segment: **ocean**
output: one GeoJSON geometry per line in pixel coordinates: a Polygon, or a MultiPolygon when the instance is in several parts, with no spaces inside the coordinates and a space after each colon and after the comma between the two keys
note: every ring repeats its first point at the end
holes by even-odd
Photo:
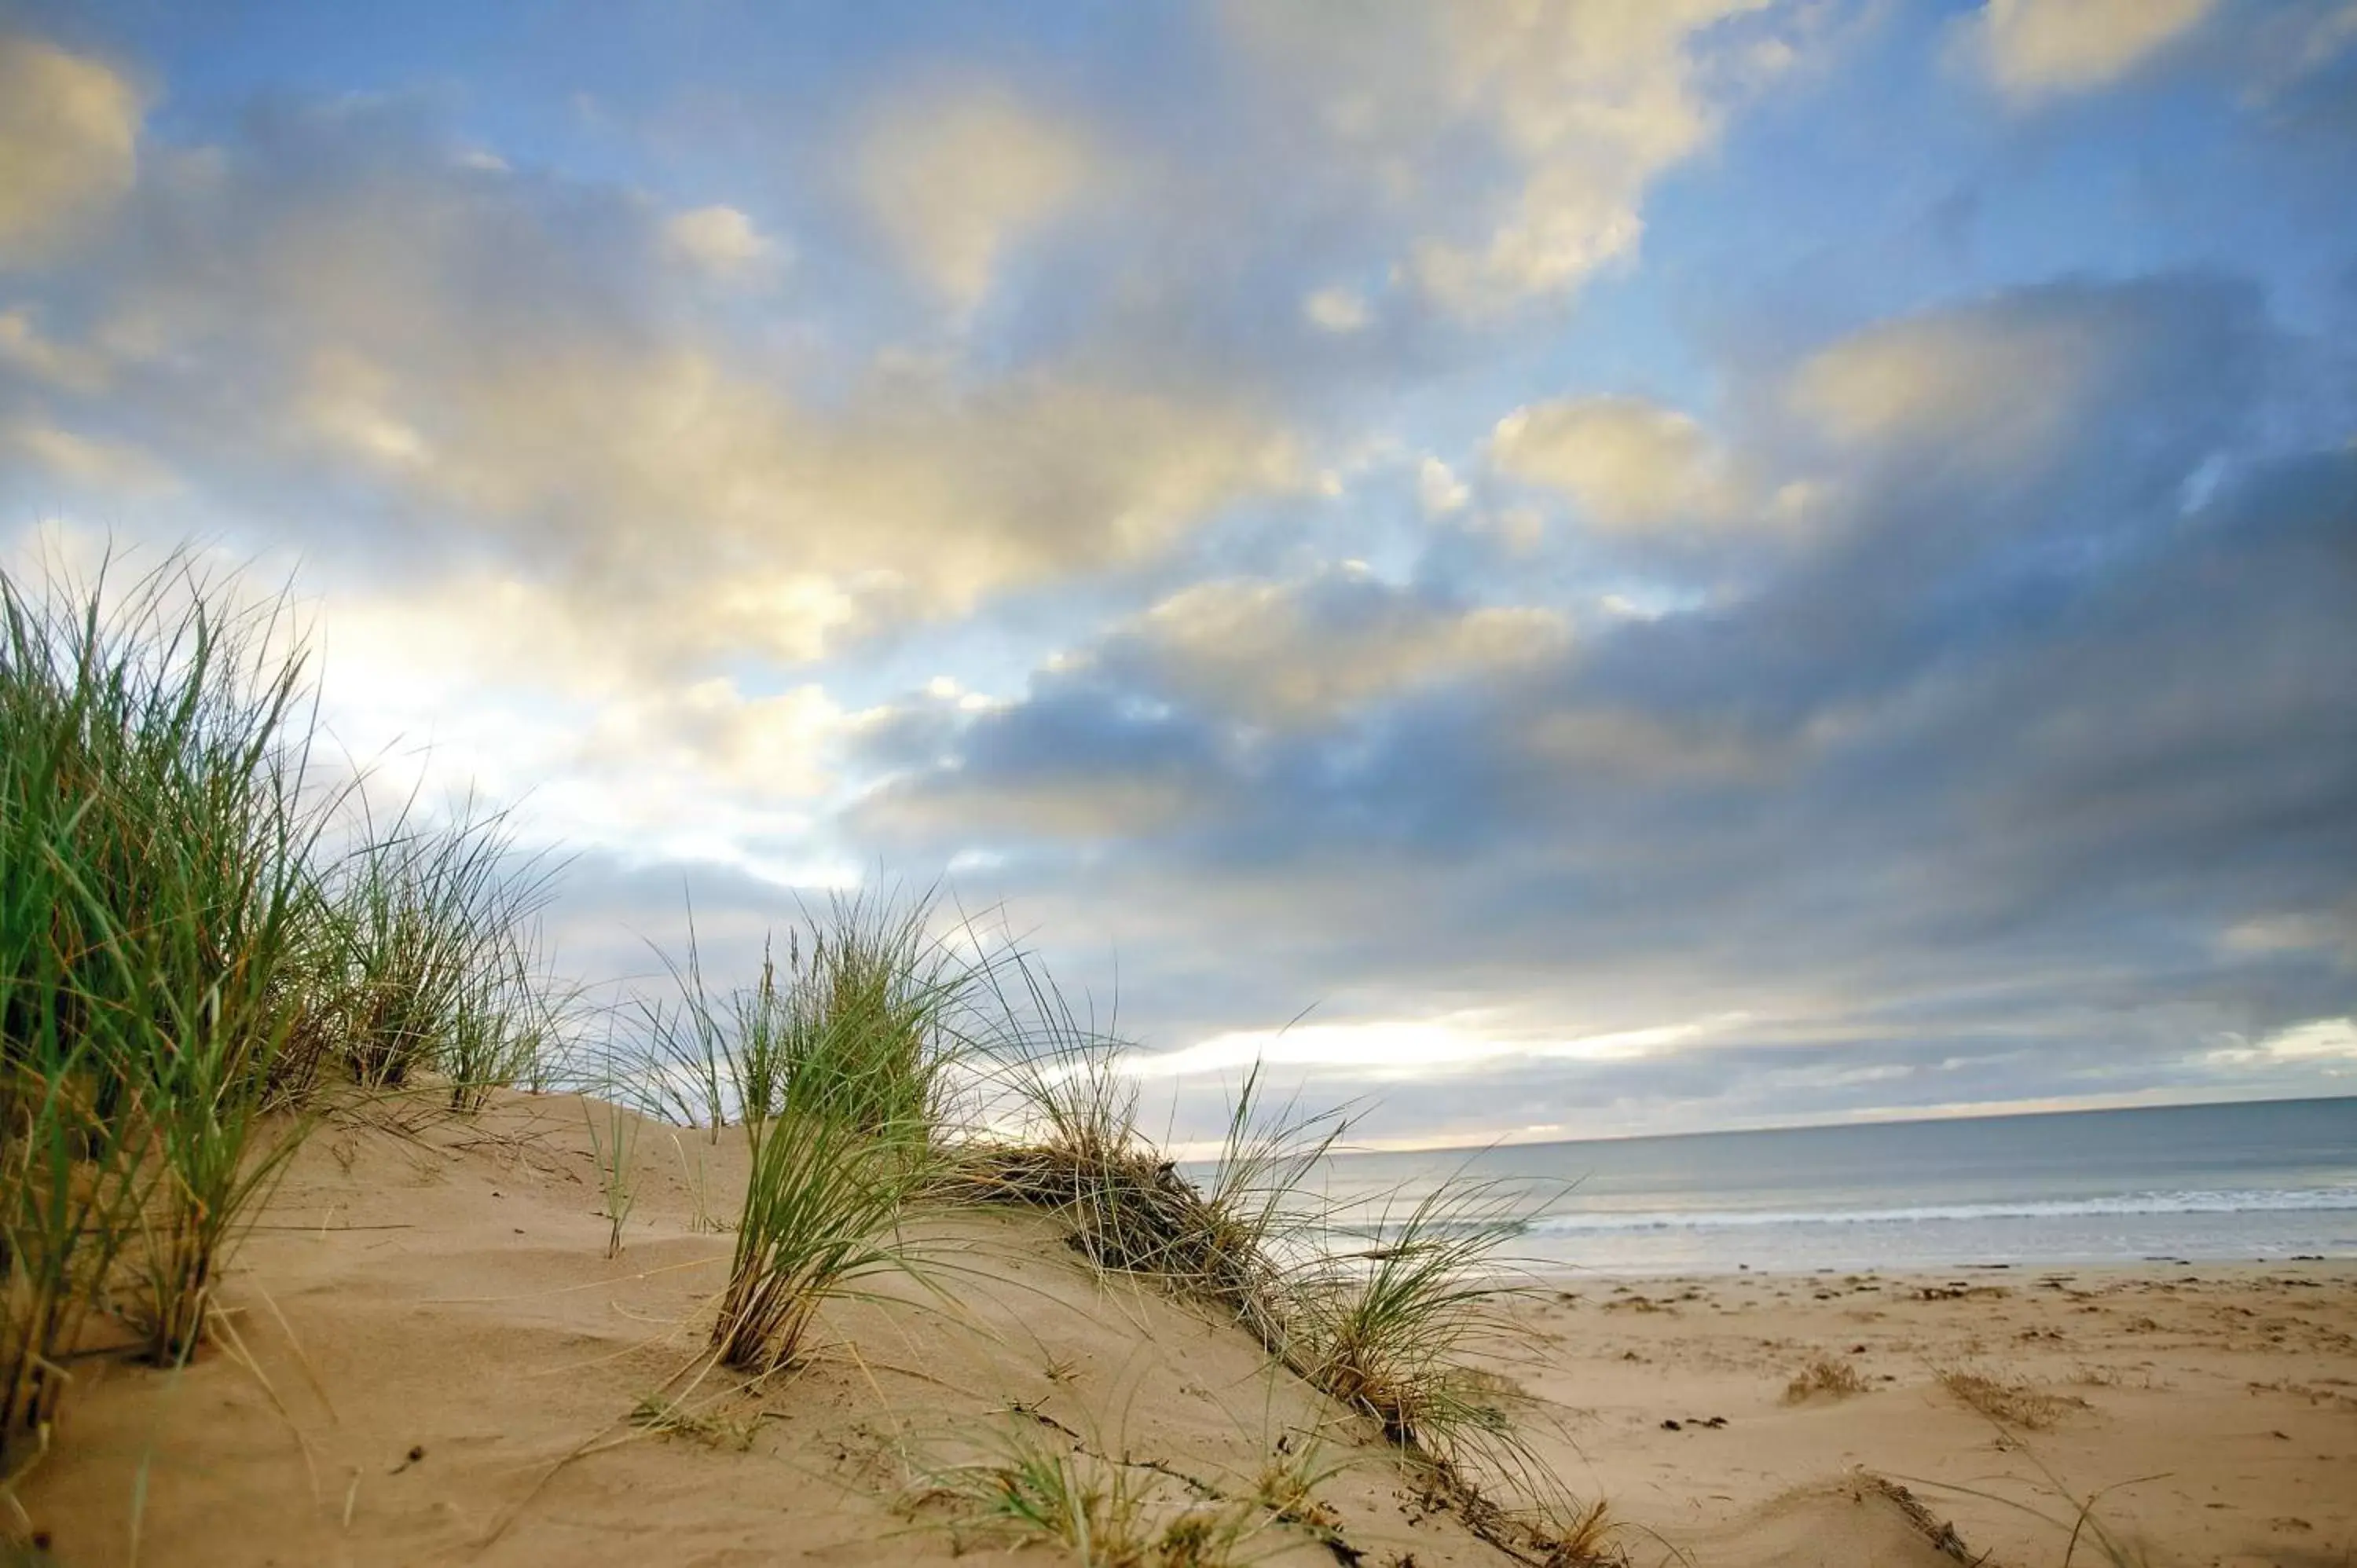
{"type": "Polygon", "coordinates": [[[1521,1230],[1505,1251],[1533,1269],[1621,1274],[1941,1269],[1969,1265],[2090,1264],[2357,1256],[2357,1097],[1986,1117],[1516,1145],[1486,1150],[1342,1155],[1334,1160],[1329,1194],[1343,1229],[1379,1237],[1438,1184],[1455,1176],[1527,1194],[1521,1230]]]}

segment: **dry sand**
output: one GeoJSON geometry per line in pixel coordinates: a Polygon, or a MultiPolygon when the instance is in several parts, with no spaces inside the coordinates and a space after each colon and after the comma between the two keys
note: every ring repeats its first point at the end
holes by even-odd
{"type": "MultiPolygon", "coordinates": [[[[910,1496],[924,1466],[985,1452],[1009,1433],[1097,1455],[1178,1509],[1204,1494],[1246,1495],[1276,1447],[1316,1453],[1317,1496],[1342,1546],[1274,1523],[1243,1545],[1239,1561],[1429,1568],[1509,1561],[1425,1500],[1387,1454],[1290,1378],[1271,1374],[1245,1336],[1146,1290],[1094,1278],[1036,1216],[976,1213],[931,1233],[933,1294],[899,1278],[829,1315],[830,1345],[809,1369],[753,1391],[709,1379],[688,1397],[715,1438],[652,1433],[630,1417],[700,1349],[731,1243],[694,1227],[696,1172],[726,1214],[742,1176],[737,1145],[645,1124],[636,1147],[640,1189],[622,1256],[610,1261],[581,1102],[512,1096],[476,1121],[344,1119],[302,1150],[223,1288],[240,1346],[175,1373],[86,1361],[54,1450],[19,1488],[23,1508],[61,1563],[179,1565],[927,1563],[1006,1555],[910,1496]]],[[[1532,1429],[1577,1489],[1609,1498],[1634,1563],[1951,1564],[1923,1526],[1953,1519],[1974,1554],[2019,1565],[2062,1562],[2064,1536],[2006,1504],[1930,1486],[1968,1487],[2068,1515],[2061,1497],[2154,1475],[2098,1504],[2158,1563],[2318,1564],[2357,1562],[2357,1269],[2308,1263],[2285,1267],[1643,1282],[1570,1281],[1527,1307],[1537,1349],[1499,1368],[1535,1399],[1532,1429]],[[1854,1369],[1867,1391],[1785,1402],[1787,1381],[1818,1356],[1854,1369]],[[1994,1419],[1962,1403],[1937,1374],[1970,1369],[2009,1395],[1994,1419]],[[1873,1477],[1902,1477],[1933,1517],[1920,1517],[1873,1477]]]]}
{"type": "MultiPolygon", "coordinates": [[[[1748,1274],[1688,1280],[1571,1280],[1524,1313],[1539,1341],[1512,1374],[1556,1412],[1548,1443],[1566,1477],[1706,1562],[1752,1562],[1743,1544],[1793,1491],[1857,1466],[1902,1480],[1977,1553],[2014,1564],[2060,1563],[2080,1504],[2098,1490],[2097,1518],[2152,1563],[2319,1565],[2357,1563],[2357,1264],[2309,1262],[2277,1265],[1970,1270],[1935,1276],[1748,1274]],[[1857,1392],[1792,1387],[1817,1362],[1846,1371],[1857,1392]]],[[[2077,1562],[2103,1561],[2083,1543],[2077,1562]]]]}

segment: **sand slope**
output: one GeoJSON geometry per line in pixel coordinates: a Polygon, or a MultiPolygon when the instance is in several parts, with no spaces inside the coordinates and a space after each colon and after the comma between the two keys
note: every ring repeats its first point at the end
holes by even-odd
{"type": "MultiPolygon", "coordinates": [[[[1327,1537],[1272,1520],[1242,1545],[1238,1561],[1432,1568],[1509,1561],[1423,1497],[1387,1451],[1291,1377],[1272,1373],[1246,1336],[1146,1289],[1093,1276],[1037,1215],[965,1213],[926,1232],[929,1289],[896,1276],[829,1315],[829,1347],[804,1371],[748,1391],[713,1377],[683,1395],[716,1442],[632,1423],[642,1400],[683,1394],[673,1380],[701,1348],[731,1243],[694,1226],[697,1172],[724,1214],[742,1182],[737,1144],[643,1124],[636,1149],[640,1189],[623,1255],[609,1262],[582,1102],[513,1095],[475,1120],[347,1114],[321,1128],[294,1163],[223,1291],[243,1354],[216,1350],[181,1372],[86,1362],[56,1450],[21,1487],[22,1504],[60,1563],[155,1564],[580,1564],[931,1563],[1006,1552],[920,1495],[924,1470],[1026,1438],[1157,1495],[1164,1513],[1249,1492],[1275,1453],[1306,1455],[1327,1537]]],[[[1566,1475],[1644,1526],[1620,1538],[1633,1561],[1929,1567],[1951,1563],[1899,1498],[1848,1467],[1988,1469],[1985,1425],[1951,1453],[1909,1439],[1938,1409],[1915,1386],[1807,1409],[1776,1404],[1781,1371],[1812,1338],[1847,1336],[1921,1336],[1914,1309],[1760,1281],[1749,1304],[1695,1296],[1649,1313],[1583,1296],[1537,1306],[1548,1356],[1511,1373],[1553,1404],[1566,1475]],[[1659,1420],[1717,1402],[1731,1421],[1720,1430],[1662,1432],[1659,1420]],[[1833,1315],[1889,1309],[1880,1326],[1833,1315]]],[[[2247,1395],[2250,1423],[2293,1429],[2285,1454],[2357,1453],[2357,1415],[2302,1397],[2247,1395]]],[[[2341,1541],[2351,1504],[2304,1503],[2317,1549],[2341,1541]]],[[[2332,1472],[2313,1467],[2266,1482],[2282,1507],[2332,1472]]],[[[2013,1310],[2061,1311],[2061,1301],[2026,1295],[2013,1310]]]]}

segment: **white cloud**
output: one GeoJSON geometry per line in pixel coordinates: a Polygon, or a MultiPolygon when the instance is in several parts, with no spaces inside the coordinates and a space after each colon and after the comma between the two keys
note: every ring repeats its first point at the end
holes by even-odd
{"type": "Polygon", "coordinates": [[[2222,1066],[2264,1066],[2288,1062],[2319,1063],[2357,1059],[2357,1018],[2344,1016],[2318,1019],[2285,1028],[2252,1043],[2238,1036],[2226,1036],[2236,1043],[2209,1051],[2209,1059],[2222,1066]]]}
{"type": "Polygon", "coordinates": [[[1609,531],[1642,531],[1667,524],[1708,526],[1730,519],[1739,498],[1722,460],[1699,425],[1688,415],[1633,398],[1598,397],[1547,403],[1520,408],[1498,422],[1491,440],[1490,456],[1501,471],[1524,481],[1560,489],[1577,501],[1594,525],[1609,531]]]}
{"type": "Polygon", "coordinates": [[[1436,456],[1427,455],[1421,461],[1418,471],[1418,497],[1420,505],[1427,516],[1437,517],[1462,510],[1469,501],[1470,490],[1446,463],[1436,456]]]}
{"type": "Polygon", "coordinates": [[[2281,913],[2255,917],[2236,922],[2221,934],[2218,946],[2230,954],[2286,955],[2336,952],[2346,965],[2357,968],[2357,908],[2332,912],[2281,913]]]}
{"type": "Polygon", "coordinates": [[[730,281],[744,280],[780,257],[778,242],[761,233],[748,214],[728,205],[712,205],[673,214],[664,224],[664,237],[670,251],[716,278],[730,281]]]}
{"type": "Polygon", "coordinates": [[[1286,91],[1307,100],[1332,156],[1357,167],[1377,202],[1425,224],[1409,252],[1406,276],[1453,314],[1483,319],[1531,299],[1571,293],[1599,270],[1632,256],[1645,230],[1640,208],[1652,179],[1710,143],[1724,107],[1702,84],[1749,86],[1788,70],[1799,51],[1788,38],[1749,38],[1704,67],[1717,24],[1768,7],[1768,0],[1649,0],[1641,5],[1599,5],[1589,0],[1374,0],[1333,5],[1324,0],[1230,0],[1227,27],[1252,56],[1283,74],[1286,91]],[[1469,135],[1486,139],[1504,170],[1495,180],[1468,176],[1469,135]]]}
{"type": "Polygon", "coordinates": [[[1095,168],[1095,155],[1082,134],[1003,91],[968,87],[939,96],[915,95],[894,103],[871,127],[856,156],[860,195],[912,270],[952,306],[970,311],[986,296],[1004,252],[1054,217],[1080,192],[1095,168]]]}
{"type": "Polygon", "coordinates": [[[1304,302],[1304,316],[1319,328],[1335,333],[1351,333],[1362,329],[1370,320],[1368,306],[1363,296],[1355,290],[1338,285],[1316,290],[1304,302]]]}
{"type": "Polygon", "coordinates": [[[2029,96],[2099,87],[2119,78],[2201,21],[2212,10],[2217,0],[1991,0],[1979,19],[1980,43],[1986,68],[1993,80],[2009,93],[2029,96]]]}
{"type": "MultiPolygon", "coordinates": [[[[1423,204],[1463,180],[1462,169],[1433,165],[1459,126],[1479,128],[1516,172],[1507,188],[1470,223],[1446,222],[1414,247],[1413,275],[1442,305],[1466,317],[1490,316],[1529,297],[1568,293],[1601,268],[1632,254],[1642,233],[1641,201],[1652,178],[1708,143],[1719,113],[1697,86],[1696,43],[1715,24],[1762,7],[1767,0],[1661,0],[1641,5],[1597,5],[1579,0],[1472,0],[1340,7],[1307,0],[1234,0],[1226,12],[1233,30],[1256,54],[1286,70],[1317,102],[1323,128],[1391,202],[1423,204]]],[[[1792,47],[1765,51],[1755,43],[1750,59],[1789,61],[1792,47]]]]}
{"type": "Polygon", "coordinates": [[[808,682],[771,693],[746,693],[733,678],[654,673],[548,585],[510,575],[476,572],[384,592],[348,588],[327,600],[317,631],[328,733],[361,764],[388,770],[397,786],[415,773],[434,790],[480,789],[498,800],[528,800],[533,832],[558,839],[627,846],[630,852],[742,862],[749,845],[776,835],[781,818],[806,827],[819,799],[834,787],[834,747],[849,720],[823,688],[808,682]]]}
{"type": "Polygon", "coordinates": [[[0,34],[0,263],[41,256],[66,240],[76,227],[119,199],[133,185],[143,109],[140,95],[126,79],[98,60],[66,52],[39,40],[0,34]]]}
{"type": "Polygon", "coordinates": [[[1388,1079],[1414,1078],[1520,1059],[1625,1061],[1701,1041],[1748,1018],[1740,1012],[1673,1024],[1568,1034],[1499,1029],[1487,1013],[1474,1011],[1426,1019],[1298,1025],[1281,1029],[1250,1029],[1222,1034],[1184,1047],[1160,1052],[1133,1052],[1121,1058],[1121,1071],[1138,1079],[1178,1078],[1247,1070],[1254,1067],[1350,1069],[1388,1079]]]}

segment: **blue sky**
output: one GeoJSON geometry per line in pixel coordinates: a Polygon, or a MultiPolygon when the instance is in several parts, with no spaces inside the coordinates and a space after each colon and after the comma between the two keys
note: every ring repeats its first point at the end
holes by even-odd
{"type": "Polygon", "coordinates": [[[533,832],[575,855],[558,927],[575,968],[613,975],[684,927],[737,953],[819,887],[895,878],[1007,912],[1073,990],[1118,999],[1137,1068],[1192,1128],[1255,1055],[1320,1099],[1369,1099],[1372,1138],[1458,1142],[2357,1087],[2357,6],[2341,0],[1757,0],[778,5],[0,5],[0,549],[21,566],[193,539],[264,575],[299,570],[337,743],[385,771],[523,801],[533,832]]]}

